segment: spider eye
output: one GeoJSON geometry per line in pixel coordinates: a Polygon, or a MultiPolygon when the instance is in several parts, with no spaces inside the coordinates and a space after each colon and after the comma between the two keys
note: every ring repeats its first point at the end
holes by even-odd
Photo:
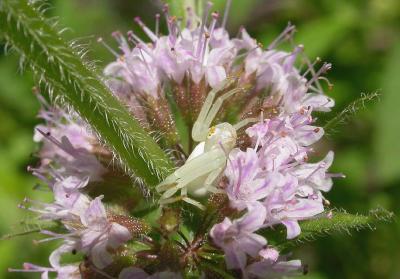
{"type": "Polygon", "coordinates": [[[211,127],[210,128],[208,134],[208,138],[209,138],[215,133],[216,129],[216,128],[217,127],[213,126],[211,127]]]}

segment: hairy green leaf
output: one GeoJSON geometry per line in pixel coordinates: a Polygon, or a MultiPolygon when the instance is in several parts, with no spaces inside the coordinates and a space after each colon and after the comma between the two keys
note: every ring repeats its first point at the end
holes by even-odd
{"type": "Polygon", "coordinates": [[[100,137],[114,152],[116,156],[126,168],[129,173],[141,179],[149,186],[154,186],[170,173],[173,166],[165,154],[152,138],[148,135],[122,104],[114,97],[105,84],[99,72],[94,65],[86,61],[84,57],[86,50],[64,41],[61,36],[62,31],[56,28],[56,22],[45,17],[38,7],[39,1],[9,0],[1,0],[0,5],[0,32],[5,39],[7,44],[20,53],[21,63],[29,65],[41,83],[46,86],[54,100],[63,102],[74,110],[93,127],[100,137]]]}
{"type": "Polygon", "coordinates": [[[369,211],[368,215],[351,214],[342,209],[337,209],[332,211],[332,217],[330,218],[326,217],[326,215],[312,220],[300,221],[301,233],[298,237],[292,240],[286,240],[286,229],[282,226],[267,229],[262,232],[264,236],[266,236],[269,241],[274,244],[282,250],[298,245],[304,242],[315,240],[316,238],[337,233],[346,233],[351,234],[351,231],[358,231],[367,228],[373,229],[376,224],[380,222],[388,222],[394,217],[393,213],[381,208],[377,208],[369,211]]]}

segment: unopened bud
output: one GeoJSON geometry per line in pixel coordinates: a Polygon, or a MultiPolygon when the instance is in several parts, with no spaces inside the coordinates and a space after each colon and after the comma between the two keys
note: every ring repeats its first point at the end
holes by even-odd
{"type": "Polygon", "coordinates": [[[177,209],[163,208],[163,211],[161,216],[158,222],[160,225],[161,230],[166,234],[170,234],[177,231],[179,227],[181,220],[181,218],[179,209],[177,209]]]}
{"type": "Polygon", "coordinates": [[[110,222],[114,222],[118,224],[127,228],[132,235],[134,237],[138,237],[141,235],[149,233],[150,229],[150,225],[145,222],[145,221],[141,219],[123,215],[109,215],[109,220],[110,222]]]}

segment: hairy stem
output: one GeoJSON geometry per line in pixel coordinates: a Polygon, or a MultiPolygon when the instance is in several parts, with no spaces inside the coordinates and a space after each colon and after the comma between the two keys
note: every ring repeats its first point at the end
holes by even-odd
{"type": "Polygon", "coordinates": [[[380,94],[376,92],[373,93],[365,94],[364,93],[358,98],[345,107],[345,108],[334,117],[327,122],[324,126],[324,130],[329,132],[330,133],[336,128],[341,125],[343,125],[347,123],[358,111],[365,108],[367,104],[377,100],[379,98],[380,94]]]}
{"type": "Polygon", "coordinates": [[[352,214],[348,213],[342,209],[338,209],[332,210],[332,215],[329,219],[325,216],[314,219],[302,221],[300,222],[301,234],[293,240],[286,240],[286,229],[282,226],[278,227],[274,230],[264,230],[263,235],[268,238],[270,243],[274,243],[280,250],[282,250],[296,246],[304,242],[315,240],[316,238],[327,235],[337,233],[346,233],[350,234],[351,231],[358,231],[367,228],[371,229],[377,224],[383,222],[389,222],[393,220],[394,214],[381,208],[377,208],[369,211],[368,215],[352,214]]]}
{"type": "Polygon", "coordinates": [[[32,69],[39,81],[46,86],[54,100],[59,100],[79,113],[81,117],[87,121],[98,134],[101,139],[111,148],[116,156],[126,168],[129,173],[141,179],[150,187],[154,186],[171,172],[173,167],[166,155],[156,143],[142,128],[126,109],[112,94],[105,84],[98,70],[83,58],[85,51],[72,46],[61,38],[61,31],[57,30],[53,21],[46,19],[38,6],[39,1],[11,0],[0,0],[0,37],[4,38],[7,44],[20,54],[22,62],[26,62],[32,69]]]}

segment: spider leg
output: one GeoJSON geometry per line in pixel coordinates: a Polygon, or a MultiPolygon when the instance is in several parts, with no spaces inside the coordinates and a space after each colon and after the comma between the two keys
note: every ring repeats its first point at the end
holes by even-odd
{"type": "Polygon", "coordinates": [[[217,178],[221,173],[224,168],[225,167],[221,167],[217,169],[210,173],[205,181],[205,185],[207,186],[212,185],[212,184],[217,178]]]}
{"type": "Polygon", "coordinates": [[[215,181],[221,174],[224,169],[223,167],[220,168],[211,173],[210,174],[207,178],[205,182],[205,186],[207,189],[207,191],[214,193],[219,193],[224,192],[220,189],[219,189],[212,184],[215,182],[215,181]]]}
{"type": "Polygon", "coordinates": [[[233,126],[235,129],[236,130],[240,130],[238,129],[242,128],[247,125],[254,122],[258,122],[260,120],[256,118],[247,118],[245,119],[244,119],[237,123],[233,126]]]}
{"type": "Polygon", "coordinates": [[[170,185],[176,183],[176,181],[180,178],[176,176],[175,172],[170,175],[163,181],[157,185],[156,189],[159,188],[164,188],[161,186],[170,185]]]}
{"type": "Polygon", "coordinates": [[[209,126],[205,125],[205,120],[210,110],[213,106],[213,102],[218,92],[219,92],[231,86],[235,79],[231,78],[227,79],[221,83],[221,85],[211,90],[207,96],[206,100],[205,100],[200,112],[195,123],[194,124],[192,130],[192,137],[194,141],[200,142],[205,140],[207,136],[208,132],[209,126]]]}
{"type": "Polygon", "coordinates": [[[205,207],[199,202],[193,199],[188,197],[187,194],[187,187],[185,187],[181,189],[181,196],[182,200],[199,208],[202,210],[205,210],[205,207]]]}
{"type": "Polygon", "coordinates": [[[205,206],[204,206],[199,202],[193,199],[186,196],[181,199],[188,203],[193,205],[201,209],[201,210],[205,210],[205,206]]]}
{"type": "Polygon", "coordinates": [[[220,166],[222,167],[217,168],[208,174],[205,180],[203,185],[200,186],[202,187],[198,187],[198,185],[193,185],[193,187],[189,186],[185,188],[190,195],[195,196],[203,196],[207,194],[209,192],[214,192],[212,193],[220,192],[220,190],[216,188],[213,184],[215,181],[220,175],[224,169],[224,166],[220,166]]]}
{"type": "Polygon", "coordinates": [[[223,190],[211,185],[211,187],[210,185],[207,189],[207,191],[212,193],[215,194],[222,194],[226,192],[224,191],[223,190]]]}
{"type": "Polygon", "coordinates": [[[205,210],[205,207],[199,202],[186,196],[178,196],[180,197],[175,197],[167,199],[161,200],[160,203],[162,206],[168,204],[174,203],[182,200],[197,207],[202,210],[205,210]]]}
{"type": "Polygon", "coordinates": [[[212,106],[205,120],[203,125],[206,127],[210,127],[211,124],[221,107],[224,101],[230,97],[234,95],[243,91],[245,89],[243,88],[236,88],[231,90],[217,98],[213,105],[212,106]]]}
{"type": "MultiPolygon", "coordinates": [[[[176,202],[182,200],[197,207],[202,210],[205,210],[205,206],[204,206],[199,202],[187,196],[188,191],[187,187],[185,187],[181,189],[181,196],[164,199],[160,201],[160,204],[163,205],[176,202]]],[[[212,184],[218,177],[223,170],[223,167],[221,167],[210,173],[205,182],[205,183],[204,187],[210,192],[215,193],[219,193],[224,192],[220,189],[219,189],[212,185],[212,184]]]]}

